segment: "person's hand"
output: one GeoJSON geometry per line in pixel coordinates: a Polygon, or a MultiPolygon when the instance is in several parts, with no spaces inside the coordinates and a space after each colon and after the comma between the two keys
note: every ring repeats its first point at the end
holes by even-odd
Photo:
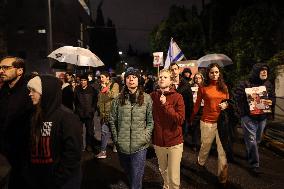
{"type": "Polygon", "coordinates": [[[223,102],[218,105],[221,110],[225,110],[228,106],[228,103],[227,102],[223,102]]]}
{"type": "Polygon", "coordinates": [[[166,97],[163,93],[160,98],[160,102],[164,105],[166,102],[166,97]]]}
{"type": "Polygon", "coordinates": [[[263,104],[268,105],[272,106],[270,105],[272,105],[272,101],[268,99],[262,99],[263,104]]]}

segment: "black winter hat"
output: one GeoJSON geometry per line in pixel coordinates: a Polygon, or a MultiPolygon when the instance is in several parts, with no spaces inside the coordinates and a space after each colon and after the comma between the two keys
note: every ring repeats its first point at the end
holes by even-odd
{"type": "Polygon", "coordinates": [[[183,73],[182,71],[182,75],[184,75],[184,73],[190,73],[191,76],[192,74],[192,72],[190,68],[184,68],[183,73]]]}
{"type": "Polygon", "coordinates": [[[133,67],[129,67],[126,71],[124,75],[124,78],[128,77],[130,75],[134,75],[139,78],[140,77],[140,73],[138,69],[134,69],[133,67]]]}
{"type": "Polygon", "coordinates": [[[88,74],[84,74],[80,76],[80,79],[83,79],[88,80],[88,74]]]}

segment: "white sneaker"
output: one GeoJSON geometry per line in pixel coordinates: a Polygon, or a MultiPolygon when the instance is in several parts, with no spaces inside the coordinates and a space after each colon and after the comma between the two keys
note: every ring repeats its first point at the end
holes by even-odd
{"type": "Polygon", "coordinates": [[[113,147],[113,152],[117,153],[117,149],[115,145],[113,147]]]}
{"type": "Polygon", "coordinates": [[[106,152],[107,151],[101,151],[100,153],[96,155],[96,158],[101,159],[105,159],[107,157],[106,152]]]}

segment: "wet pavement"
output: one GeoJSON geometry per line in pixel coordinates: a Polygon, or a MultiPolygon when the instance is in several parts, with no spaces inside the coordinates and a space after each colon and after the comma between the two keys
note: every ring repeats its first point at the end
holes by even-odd
{"type": "MultiPolygon", "coordinates": [[[[240,150],[237,149],[235,155],[235,163],[229,163],[229,179],[228,188],[243,189],[268,189],[283,188],[284,182],[284,164],[283,157],[279,156],[268,150],[264,147],[260,147],[261,161],[261,170],[263,173],[258,177],[256,177],[250,173],[243,151],[243,145],[238,144],[234,147],[240,148],[240,150]]],[[[105,159],[94,159],[91,152],[84,152],[83,173],[84,173],[83,177],[82,188],[85,189],[97,188],[106,189],[110,188],[117,189],[127,188],[127,180],[119,164],[117,154],[108,149],[108,157],[105,159]]],[[[216,177],[217,165],[217,158],[215,153],[212,153],[208,159],[206,165],[208,171],[200,172],[195,164],[197,158],[197,154],[187,147],[185,147],[181,167],[181,188],[204,188],[208,189],[219,188],[216,177]]],[[[158,168],[157,160],[152,149],[148,150],[148,156],[145,168],[145,172],[143,182],[144,189],[162,188],[162,180],[158,168]]]]}
{"type": "MultiPolygon", "coordinates": [[[[268,149],[264,144],[259,147],[261,163],[261,174],[256,176],[250,172],[249,167],[246,160],[245,147],[240,137],[236,142],[234,146],[235,162],[229,164],[229,176],[227,188],[236,189],[273,189],[284,188],[284,157],[268,149]]],[[[84,152],[82,165],[83,167],[83,176],[82,189],[127,189],[127,179],[119,164],[117,153],[112,152],[111,143],[108,149],[107,159],[94,159],[94,153],[88,152],[84,152]]],[[[198,153],[193,151],[188,145],[185,145],[183,155],[181,166],[181,189],[216,189],[221,187],[218,184],[216,175],[217,169],[217,154],[216,150],[212,150],[206,164],[207,170],[201,171],[195,164],[198,153]]],[[[143,182],[143,189],[162,189],[162,179],[159,172],[157,160],[153,148],[149,148],[147,155],[147,159],[145,167],[145,172],[143,182]]],[[[96,136],[99,140],[99,126],[96,130],[96,136]]]]}

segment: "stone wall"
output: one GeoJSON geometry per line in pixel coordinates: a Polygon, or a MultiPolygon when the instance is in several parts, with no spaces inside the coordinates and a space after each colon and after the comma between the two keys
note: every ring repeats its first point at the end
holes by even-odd
{"type": "Polygon", "coordinates": [[[276,100],[275,115],[275,119],[278,120],[284,121],[284,65],[279,65],[281,66],[278,66],[276,70],[277,70],[277,76],[275,82],[275,86],[276,98],[277,96],[276,100]]]}
{"type": "Polygon", "coordinates": [[[6,55],[7,51],[6,34],[4,29],[6,26],[6,11],[5,11],[6,2],[2,0],[0,0],[0,27],[1,25],[0,30],[0,57],[6,55]]]}

